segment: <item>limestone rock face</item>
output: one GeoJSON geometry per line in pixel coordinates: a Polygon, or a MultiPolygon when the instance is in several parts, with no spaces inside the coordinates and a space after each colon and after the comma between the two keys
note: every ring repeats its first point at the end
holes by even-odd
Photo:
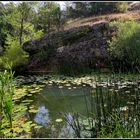
{"type": "Polygon", "coordinates": [[[84,66],[92,68],[105,66],[108,62],[107,46],[107,42],[112,36],[114,32],[113,28],[109,27],[109,23],[105,21],[103,21],[92,25],[88,25],[70,29],[64,31],[51,33],[50,35],[46,35],[43,37],[36,40],[26,42],[23,46],[24,50],[29,53],[30,57],[29,65],[28,65],[30,70],[36,70],[41,68],[42,67],[46,69],[47,68],[51,69],[52,71],[56,71],[61,67],[65,66],[67,64],[78,66],[84,66]]]}

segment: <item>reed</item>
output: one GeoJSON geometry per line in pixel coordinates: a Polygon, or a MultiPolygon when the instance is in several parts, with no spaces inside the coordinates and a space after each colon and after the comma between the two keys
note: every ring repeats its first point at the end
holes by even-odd
{"type": "MultiPolygon", "coordinates": [[[[13,101],[13,96],[15,87],[14,84],[13,80],[14,72],[12,72],[12,65],[9,65],[9,67],[10,69],[0,73],[0,131],[1,133],[2,125],[2,120],[4,119],[8,119],[10,125],[9,125],[11,129],[11,133],[12,131],[12,117],[13,101]]],[[[2,133],[1,136],[2,137],[3,137],[2,133]]]]}
{"type": "Polygon", "coordinates": [[[70,125],[73,129],[77,137],[104,138],[133,138],[138,137],[140,136],[139,127],[140,129],[139,108],[139,81],[137,84],[133,85],[133,83],[136,83],[139,79],[139,78],[135,80],[133,79],[132,85],[124,86],[126,87],[121,88],[119,87],[123,86],[122,81],[129,81],[127,77],[123,77],[123,79],[121,74],[120,74],[116,76],[115,75],[109,76],[110,77],[106,79],[106,86],[101,86],[97,84],[104,82],[103,81],[102,77],[98,76],[99,77],[95,77],[96,84],[96,88],[92,89],[90,95],[90,100],[87,100],[85,92],[85,102],[86,110],[87,114],[86,119],[88,126],[85,127],[84,123],[80,120],[84,120],[86,116],[83,116],[77,112],[72,112],[72,120],[74,121],[69,121],[67,117],[66,120],[70,125]],[[125,92],[126,103],[122,102],[122,95],[123,97],[125,92]],[[110,84],[115,83],[121,83],[118,85],[110,86],[110,84]],[[84,130],[84,133],[88,133],[88,136],[83,136],[83,132],[84,130]],[[92,107],[96,107],[96,111],[94,112],[92,107]],[[129,90],[130,92],[127,91],[129,90]],[[91,107],[88,106],[90,105],[91,107]]]}

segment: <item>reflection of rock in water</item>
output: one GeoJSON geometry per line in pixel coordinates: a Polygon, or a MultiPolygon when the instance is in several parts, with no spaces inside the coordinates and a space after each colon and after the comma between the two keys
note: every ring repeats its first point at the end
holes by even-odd
{"type": "MultiPolygon", "coordinates": [[[[53,124],[51,127],[51,132],[49,133],[49,137],[52,138],[73,138],[74,135],[73,134],[74,132],[72,128],[68,123],[69,122],[65,122],[64,121],[60,122],[54,123],[53,124]]],[[[72,121],[71,118],[72,120],[72,117],[70,113],[66,114],[66,116],[72,121]]],[[[48,133],[48,130],[47,131],[48,133]]]]}
{"type": "MultiPolygon", "coordinates": [[[[61,132],[59,135],[59,138],[63,138],[62,137],[64,138],[67,137],[68,138],[72,138],[73,136],[73,131],[72,127],[68,124],[68,121],[66,125],[62,127],[61,132]]],[[[69,120],[70,125],[71,124],[73,120],[72,115],[69,113],[67,114],[66,115],[69,120]]]]}
{"type": "Polygon", "coordinates": [[[58,137],[59,138],[67,138],[65,137],[69,138],[72,138],[73,136],[73,132],[72,128],[68,125],[64,126],[61,130],[61,132],[58,137]]]}
{"type": "Polygon", "coordinates": [[[39,107],[38,111],[39,110],[35,117],[34,121],[35,119],[35,123],[36,122],[41,125],[44,126],[46,126],[50,121],[49,116],[49,112],[47,108],[44,107],[46,106],[43,106],[39,107]]]}

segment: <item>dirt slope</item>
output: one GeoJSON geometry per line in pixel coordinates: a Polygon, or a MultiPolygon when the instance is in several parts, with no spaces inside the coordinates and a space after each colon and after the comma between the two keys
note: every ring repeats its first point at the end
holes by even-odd
{"type": "Polygon", "coordinates": [[[95,24],[99,22],[106,21],[113,22],[111,21],[122,20],[130,20],[134,19],[135,20],[139,20],[140,22],[140,10],[136,10],[138,11],[129,11],[125,13],[110,14],[98,16],[96,17],[94,17],[96,16],[87,18],[79,19],[81,18],[77,19],[76,19],[72,21],[70,21],[65,25],[64,30],[67,30],[72,28],[81,26],[88,25],[93,26],[91,25],[95,24]]]}

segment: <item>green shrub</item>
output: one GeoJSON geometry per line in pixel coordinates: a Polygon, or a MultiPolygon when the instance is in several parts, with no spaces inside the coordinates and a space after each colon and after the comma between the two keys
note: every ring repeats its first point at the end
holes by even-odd
{"type": "Polygon", "coordinates": [[[91,14],[96,14],[94,15],[103,14],[109,13],[120,12],[126,12],[128,8],[128,2],[91,2],[90,6],[91,4],[91,14]]]}
{"type": "Polygon", "coordinates": [[[127,21],[123,22],[119,21],[121,22],[114,22],[113,25],[117,26],[118,29],[117,34],[114,38],[113,36],[111,43],[110,41],[109,49],[111,60],[113,67],[115,70],[126,71],[136,71],[140,72],[140,23],[136,21],[127,21]]]}
{"type": "Polygon", "coordinates": [[[116,11],[119,12],[126,12],[128,8],[128,3],[126,2],[116,2],[116,11]]]}
{"type": "Polygon", "coordinates": [[[27,56],[26,52],[24,52],[22,48],[19,44],[18,38],[14,38],[10,36],[8,36],[7,41],[8,46],[5,51],[3,55],[0,59],[0,66],[1,64],[4,68],[8,68],[8,67],[7,63],[11,63],[13,64],[13,68],[14,68],[20,65],[24,65],[27,61],[28,55],[27,56]]]}

